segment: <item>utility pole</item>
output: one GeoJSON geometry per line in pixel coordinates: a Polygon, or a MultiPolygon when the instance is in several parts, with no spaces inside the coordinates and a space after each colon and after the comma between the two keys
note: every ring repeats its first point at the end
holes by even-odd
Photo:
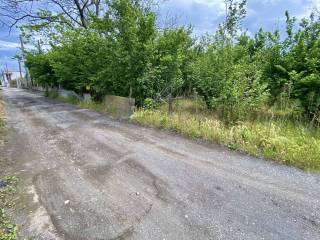
{"type": "Polygon", "coordinates": [[[43,53],[42,52],[41,45],[41,43],[39,39],[37,42],[38,46],[37,44],[39,54],[43,53]]]}
{"type": "Polygon", "coordinates": [[[3,86],[7,87],[5,79],[5,75],[3,69],[1,69],[1,73],[2,81],[1,81],[3,86]]]}
{"type": "Polygon", "coordinates": [[[26,72],[26,79],[27,87],[30,88],[32,87],[32,84],[30,78],[28,69],[25,64],[25,52],[24,45],[22,37],[22,35],[19,36],[21,45],[22,56],[22,59],[24,63],[24,67],[26,72]]]}
{"type": "Polygon", "coordinates": [[[23,77],[22,74],[21,61],[21,57],[18,57],[18,63],[19,67],[20,79],[18,81],[20,86],[17,87],[22,88],[22,81],[23,77]]]}
{"type": "Polygon", "coordinates": [[[21,64],[22,58],[21,56],[17,54],[16,56],[11,59],[16,59],[18,62],[20,77],[21,78],[17,79],[17,86],[18,88],[22,88],[22,78],[23,80],[22,69],[21,64]]]}

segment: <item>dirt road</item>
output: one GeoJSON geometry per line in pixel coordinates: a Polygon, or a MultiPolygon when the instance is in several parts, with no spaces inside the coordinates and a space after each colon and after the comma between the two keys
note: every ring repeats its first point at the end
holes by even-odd
{"type": "Polygon", "coordinates": [[[6,103],[10,133],[8,137],[8,148],[0,154],[6,157],[6,166],[2,165],[1,174],[19,173],[22,208],[14,217],[20,228],[21,239],[64,239],[68,240],[121,239],[171,240],[186,239],[308,239],[313,240],[320,239],[320,176],[230,151],[222,147],[197,143],[172,134],[116,121],[93,111],[79,108],[44,98],[41,94],[12,89],[4,89],[0,94],[6,103]]]}

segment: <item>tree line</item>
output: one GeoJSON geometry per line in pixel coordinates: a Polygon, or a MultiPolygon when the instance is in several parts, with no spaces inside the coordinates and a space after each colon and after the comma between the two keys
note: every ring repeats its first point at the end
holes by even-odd
{"type": "MultiPolygon", "coordinates": [[[[130,92],[135,99],[139,107],[152,100],[155,104],[170,95],[175,96],[191,96],[196,92],[203,100],[209,109],[218,112],[224,118],[231,121],[244,119],[249,115],[268,106],[283,105],[291,107],[296,116],[303,116],[313,121],[320,121],[320,16],[316,9],[309,17],[298,21],[286,11],[286,33],[278,31],[271,32],[261,29],[252,36],[241,30],[241,23],[246,14],[246,0],[225,0],[226,10],[226,18],[214,34],[195,38],[190,26],[177,27],[167,26],[160,28],[157,24],[157,16],[154,2],[133,0],[109,0],[107,1],[88,1],[86,5],[79,8],[76,1],[59,2],[61,11],[40,10],[36,14],[37,18],[32,20],[32,16],[25,16],[30,20],[19,27],[31,42],[33,37],[41,38],[50,47],[29,52],[26,56],[26,64],[34,81],[39,85],[65,88],[80,93],[89,91],[96,100],[101,100],[105,94],[128,96],[130,92]],[[76,11],[66,11],[67,7],[76,11]]],[[[87,1],[79,1],[84,5],[87,1]]]]}

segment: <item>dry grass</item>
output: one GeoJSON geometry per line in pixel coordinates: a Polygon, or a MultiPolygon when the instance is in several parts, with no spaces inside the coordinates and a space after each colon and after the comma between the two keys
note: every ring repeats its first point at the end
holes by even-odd
{"type": "Polygon", "coordinates": [[[5,112],[4,104],[0,99],[0,118],[3,122],[4,120],[6,115],[5,112]]]}
{"type": "Polygon", "coordinates": [[[198,108],[194,109],[197,104],[192,105],[188,99],[184,105],[180,103],[180,107],[175,109],[174,113],[168,116],[166,107],[162,106],[157,110],[136,110],[135,114],[132,116],[132,120],[141,124],[177,131],[182,134],[194,138],[200,138],[209,141],[225,145],[234,150],[240,150],[252,155],[274,160],[303,169],[313,171],[320,171],[320,129],[311,127],[303,122],[298,122],[294,123],[287,119],[265,119],[250,121],[239,122],[233,125],[227,125],[213,114],[207,111],[202,111],[198,108]]]}

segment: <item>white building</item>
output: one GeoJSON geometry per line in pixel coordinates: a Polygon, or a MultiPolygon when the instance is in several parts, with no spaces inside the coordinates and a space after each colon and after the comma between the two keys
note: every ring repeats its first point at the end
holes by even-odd
{"type": "Polygon", "coordinates": [[[24,79],[21,79],[20,72],[10,71],[6,72],[3,72],[3,75],[0,77],[1,81],[1,85],[7,87],[16,87],[16,85],[19,87],[23,87],[25,84],[24,78],[25,74],[24,72],[21,73],[23,78],[24,79]],[[17,84],[13,84],[14,83],[15,83],[17,84]],[[11,79],[11,83],[10,81],[11,79]]]}

